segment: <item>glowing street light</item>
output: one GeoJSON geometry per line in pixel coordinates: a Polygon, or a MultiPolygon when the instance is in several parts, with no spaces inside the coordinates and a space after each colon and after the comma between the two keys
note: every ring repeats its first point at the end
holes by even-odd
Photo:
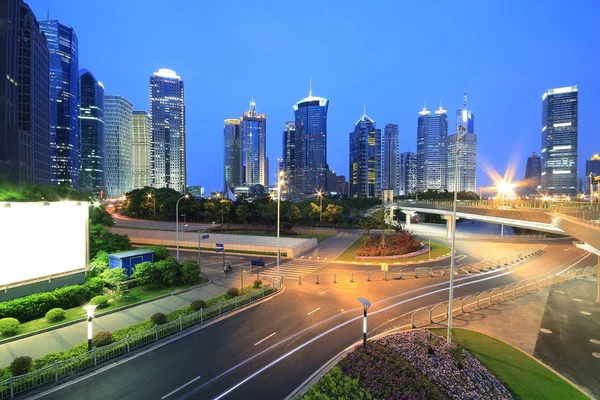
{"type": "Polygon", "coordinates": [[[516,186],[515,184],[505,180],[500,181],[496,182],[496,188],[498,192],[498,195],[502,197],[503,201],[506,197],[512,198],[510,197],[514,197],[515,193],[514,190],[516,186]]]}
{"type": "Polygon", "coordinates": [[[179,230],[178,219],[179,215],[178,208],[179,202],[183,199],[188,199],[190,195],[186,194],[179,199],[178,200],[176,204],[176,259],[178,263],[179,261],[179,230]]]}
{"type": "Polygon", "coordinates": [[[153,216],[155,219],[156,215],[156,201],[155,197],[153,197],[151,193],[148,193],[147,196],[148,199],[152,199],[153,201],[154,208],[153,209],[153,216]]]}
{"type": "Polygon", "coordinates": [[[357,299],[363,306],[363,346],[365,353],[366,351],[367,339],[367,311],[371,304],[367,299],[363,298],[357,298],[357,299]]]}
{"type": "Polygon", "coordinates": [[[320,215],[320,224],[322,221],[322,208],[323,192],[319,191],[317,191],[316,194],[320,201],[319,205],[320,215]]]}
{"type": "Polygon", "coordinates": [[[92,332],[93,334],[92,325],[92,321],[95,309],[96,309],[97,305],[88,305],[83,308],[86,312],[88,319],[87,318],[88,326],[87,324],[88,340],[88,351],[92,351],[92,336],[93,338],[92,332]]]}

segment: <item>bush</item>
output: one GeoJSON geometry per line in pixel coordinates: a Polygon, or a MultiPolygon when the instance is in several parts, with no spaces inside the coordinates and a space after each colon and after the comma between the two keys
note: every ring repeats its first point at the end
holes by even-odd
{"type": "Polygon", "coordinates": [[[205,301],[203,300],[195,300],[191,302],[190,306],[194,311],[198,311],[201,309],[206,308],[207,305],[205,301]]]}
{"type": "Polygon", "coordinates": [[[229,298],[239,297],[240,290],[236,287],[230,287],[228,290],[227,288],[226,295],[229,298]]]}
{"type": "Polygon", "coordinates": [[[136,265],[132,274],[132,278],[135,279],[142,285],[154,283],[157,283],[159,279],[159,274],[157,269],[155,268],[153,263],[149,262],[143,262],[136,265]]]}
{"type": "Polygon", "coordinates": [[[90,298],[96,296],[101,295],[103,294],[104,284],[103,280],[99,277],[94,277],[89,279],[85,282],[85,286],[90,290],[90,298]]]}
{"type": "Polygon", "coordinates": [[[194,283],[200,281],[200,270],[198,262],[195,260],[185,260],[181,266],[181,279],[182,283],[194,283]]]}
{"type": "Polygon", "coordinates": [[[85,285],[75,285],[71,286],[68,286],[57,289],[52,292],[56,298],[57,304],[59,304],[55,307],[60,307],[66,309],[72,308],[80,306],[84,304],[92,297],[90,288],[85,285]]]}
{"type": "Polygon", "coordinates": [[[165,247],[161,246],[145,246],[140,249],[149,249],[154,251],[153,260],[155,262],[161,261],[166,259],[170,257],[170,255],[168,251],[165,247]]]}
{"type": "Polygon", "coordinates": [[[8,368],[13,376],[23,375],[29,372],[32,362],[32,358],[28,356],[22,356],[14,359],[8,368]]]}
{"type": "Polygon", "coordinates": [[[18,333],[19,323],[20,325],[19,320],[18,320],[14,318],[2,318],[4,319],[0,319],[0,335],[9,336],[13,336],[17,334],[18,333]]]}
{"type": "Polygon", "coordinates": [[[262,286],[262,281],[260,279],[256,279],[254,282],[253,287],[258,289],[259,288],[262,286]]]}
{"type": "Polygon", "coordinates": [[[96,347],[100,347],[108,345],[112,343],[113,343],[113,337],[111,333],[111,332],[106,331],[102,331],[100,332],[99,332],[95,335],[94,336],[92,340],[92,345],[96,347]]]}
{"type": "Polygon", "coordinates": [[[90,277],[97,277],[101,275],[105,271],[109,269],[109,264],[108,253],[104,251],[99,251],[90,263],[90,267],[88,273],[90,277]]]}
{"type": "Polygon", "coordinates": [[[46,313],[45,318],[50,322],[57,322],[62,320],[65,319],[65,312],[66,311],[61,308],[53,308],[46,313]]]}
{"type": "Polygon", "coordinates": [[[158,279],[158,283],[164,285],[171,285],[177,281],[179,277],[181,266],[174,258],[170,257],[165,260],[162,260],[154,263],[154,267],[156,271],[158,279]]]}
{"type": "Polygon", "coordinates": [[[167,318],[165,314],[159,312],[152,315],[150,319],[154,324],[159,325],[165,324],[167,322],[167,318]]]}
{"type": "Polygon", "coordinates": [[[106,307],[108,304],[108,298],[105,296],[95,296],[90,300],[90,304],[98,306],[100,308],[106,307]]]}
{"type": "Polygon", "coordinates": [[[115,289],[119,284],[127,279],[127,275],[124,269],[119,267],[120,268],[114,268],[105,270],[100,276],[103,281],[106,285],[112,289],[115,289]]]}

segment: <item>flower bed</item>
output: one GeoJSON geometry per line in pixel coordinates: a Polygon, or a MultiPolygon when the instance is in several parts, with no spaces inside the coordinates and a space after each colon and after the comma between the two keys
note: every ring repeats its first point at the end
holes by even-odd
{"type": "Polygon", "coordinates": [[[413,252],[405,254],[400,255],[384,256],[355,256],[354,258],[359,260],[386,259],[390,260],[397,259],[401,259],[415,257],[423,254],[427,254],[430,250],[430,248],[428,245],[424,245],[420,250],[413,252]]]}
{"type": "Polygon", "coordinates": [[[412,257],[412,253],[416,253],[423,250],[421,242],[414,237],[416,236],[407,231],[401,231],[396,235],[370,235],[367,239],[356,252],[355,258],[359,259],[372,258],[383,258],[387,257],[400,258],[404,258],[398,256],[412,257]]]}

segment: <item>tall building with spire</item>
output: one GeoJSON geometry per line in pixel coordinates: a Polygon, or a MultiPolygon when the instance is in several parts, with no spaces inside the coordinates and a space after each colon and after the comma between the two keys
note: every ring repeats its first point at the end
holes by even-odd
{"type": "Polygon", "coordinates": [[[266,115],[257,113],[253,96],[252,98],[249,110],[243,113],[241,120],[242,142],[242,153],[243,185],[248,186],[260,184],[266,187],[268,184],[268,170],[266,152],[266,115]]]}
{"type": "Polygon", "coordinates": [[[395,195],[399,195],[399,129],[397,124],[387,124],[385,127],[382,142],[382,159],[381,163],[382,167],[381,175],[382,185],[382,190],[393,190],[395,195]]]}
{"type": "Polygon", "coordinates": [[[239,118],[231,118],[229,119],[225,119],[224,132],[224,194],[229,190],[233,193],[235,188],[243,185],[244,179],[242,172],[243,171],[242,152],[242,132],[239,118]]]}
{"type": "Polygon", "coordinates": [[[447,172],[446,187],[449,192],[454,192],[455,168],[458,150],[458,171],[457,192],[476,192],[476,171],[477,149],[477,137],[475,133],[474,118],[474,113],[467,106],[467,90],[465,85],[463,100],[463,107],[457,110],[456,115],[456,129],[455,133],[448,136],[447,143],[447,172]],[[461,125],[465,129],[457,144],[457,133],[461,125]]]}
{"type": "Polygon", "coordinates": [[[464,88],[463,99],[463,106],[456,111],[456,121],[455,132],[458,131],[459,126],[462,125],[464,126],[466,130],[465,133],[475,133],[474,120],[475,119],[474,114],[471,110],[468,109],[467,103],[467,89],[466,84],[464,88]]]}
{"type": "Polygon", "coordinates": [[[329,100],[325,98],[312,95],[312,84],[309,90],[309,96],[299,101],[293,106],[295,117],[295,160],[293,177],[290,185],[297,198],[313,196],[316,191],[325,189],[328,168],[327,157],[327,116],[329,100]]]}
{"type": "Polygon", "coordinates": [[[375,121],[370,118],[366,113],[366,108],[365,106],[364,114],[356,123],[354,129],[350,134],[349,162],[350,180],[350,196],[359,197],[379,197],[381,193],[381,130],[376,128],[375,121]]]}
{"type": "Polygon", "coordinates": [[[433,115],[425,107],[419,113],[417,129],[417,191],[422,192],[429,190],[444,191],[446,188],[446,173],[447,153],[448,123],[447,111],[440,105],[439,109],[435,111],[433,115]]]}

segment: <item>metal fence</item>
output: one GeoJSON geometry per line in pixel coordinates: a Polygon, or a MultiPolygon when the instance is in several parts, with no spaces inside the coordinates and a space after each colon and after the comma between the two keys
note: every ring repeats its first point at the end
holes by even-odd
{"type": "MultiPolygon", "coordinates": [[[[482,306],[488,306],[505,301],[510,298],[515,298],[543,288],[547,288],[554,285],[599,274],[598,273],[598,266],[581,268],[563,273],[548,276],[544,278],[536,278],[521,280],[508,285],[454,299],[452,309],[453,316],[482,308],[482,306]]],[[[449,302],[443,302],[430,306],[424,307],[415,311],[411,315],[411,327],[415,328],[420,325],[427,325],[446,320],[450,312],[449,302]]]]}
{"type": "Polygon", "coordinates": [[[177,319],[165,324],[157,325],[146,331],[129,336],[119,341],[106,346],[95,347],[90,351],[64,361],[55,361],[54,364],[23,375],[9,377],[7,380],[0,382],[0,399],[12,399],[18,395],[43,385],[51,383],[57,383],[63,379],[88,368],[130,352],[142,347],[158,341],[162,338],[175,334],[195,325],[203,323],[214,317],[256,301],[279,290],[280,284],[271,285],[267,284],[260,290],[256,290],[215,305],[186,316],[181,316],[177,319]]]}

